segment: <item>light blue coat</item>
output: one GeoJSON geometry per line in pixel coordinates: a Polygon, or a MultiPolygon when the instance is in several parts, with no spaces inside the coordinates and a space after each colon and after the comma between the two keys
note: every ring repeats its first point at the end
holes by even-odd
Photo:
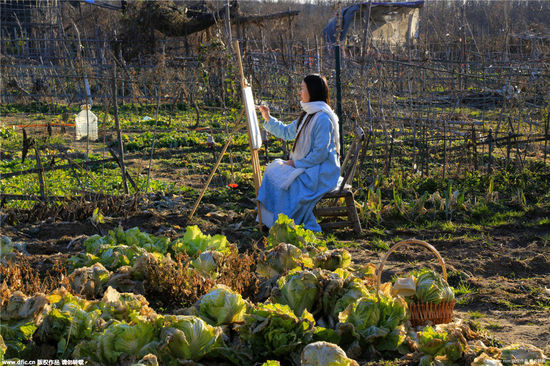
{"type": "MultiPolygon", "coordinates": [[[[294,162],[296,167],[305,169],[304,173],[300,174],[285,191],[275,186],[267,179],[262,180],[262,184],[257,198],[264,206],[268,210],[273,213],[275,221],[281,212],[294,220],[296,224],[304,224],[305,228],[319,232],[321,228],[313,214],[313,209],[322,196],[336,187],[340,174],[340,165],[334,142],[334,135],[333,126],[328,116],[321,111],[312,130],[310,151],[304,158],[294,162]]],[[[297,120],[286,125],[272,117],[269,121],[265,122],[263,126],[269,133],[285,140],[291,140],[296,137],[297,129],[297,120]]]]}

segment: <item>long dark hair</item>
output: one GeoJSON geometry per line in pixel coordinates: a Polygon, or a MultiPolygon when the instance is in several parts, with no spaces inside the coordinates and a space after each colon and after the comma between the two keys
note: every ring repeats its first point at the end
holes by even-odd
{"type": "MultiPolygon", "coordinates": [[[[319,74],[310,74],[303,78],[304,83],[305,82],[310,98],[309,102],[321,101],[329,104],[330,100],[328,84],[326,78],[319,74]]],[[[299,127],[303,120],[306,114],[303,110],[298,120],[297,128],[299,127]]]]}

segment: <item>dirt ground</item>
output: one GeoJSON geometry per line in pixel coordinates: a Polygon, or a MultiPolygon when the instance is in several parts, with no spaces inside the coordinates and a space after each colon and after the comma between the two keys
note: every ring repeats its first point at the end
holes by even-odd
{"type": "MultiPolygon", "coordinates": [[[[412,237],[427,241],[435,246],[445,260],[450,284],[456,288],[465,288],[464,294],[457,296],[458,303],[455,308],[455,316],[477,322],[503,344],[520,343],[530,343],[542,349],[546,354],[550,354],[550,247],[546,239],[550,231],[550,223],[538,225],[515,224],[483,229],[481,233],[458,230],[452,234],[431,230],[402,229],[385,232],[383,240],[391,242],[412,237]]],[[[142,230],[158,235],[174,236],[189,224],[198,224],[204,232],[211,234],[220,233],[228,236],[229,240],[246,249],[254,241],[261,242],[259,234],[254,231],[255,225],[252,210],[247,210],[243,213],[220,213],[215,205],[205,202],[200,205],[195,218],[190,223],[186,218],[193,201],[174,196],[159,199],[144,205],[139,211],[127,217],[108,217],[101,228],[104,233],[110,228],[121,224],[125,229],[137,226],[142,230]]],[[[25,248],[36,268],[41,269],[51,266],[57,259],[69,256],[80,251],[82,238],[99,232],[89,221],[71,222],[54,222],[50,219],[42,222],[21,224],[14,226],[2,222],[0,234],[7,235],[15,242],[25,242],[25,248]]],[[[439,270],[435,256],[426,250],[406,247],[400,249],[391,255],[384,268],[383,281],[421,266],[429,266],[439,270]]],[[[365,230],[358,238],[351,230],[335,232],[338,239],[348,244],[355,263],[371,263],[378,265],[385,251],[372,246],[374,235],[365,230]]],[[[550,216],[548,212],[533,212],[532,219],[536,221],[550,216]]]]}

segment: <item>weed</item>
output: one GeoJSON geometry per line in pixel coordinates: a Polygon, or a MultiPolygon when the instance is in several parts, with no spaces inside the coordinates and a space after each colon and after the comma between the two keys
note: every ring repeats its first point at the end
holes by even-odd
{"type": "Polygon", "coordinates": [[[449,233],[455,232],[457,228],[455,224],[454,225],[452,221],[446,221],[446,222],[442,224],[442,229],[447,232],[451,232],[449,233]]]}
{"type": "Polygon", "coordinates": [[[479,319],[484,317],[486,315],[482,313],[477,311],[471,311],[473,312],[469,312],[468,314],[471,319],[479,319]]]}
{"type": "Polygon", "coordinates": [[[489,321],[487,325],[486,324],[486,328],[494,330],[503,328],[504,326],[500,324],[497,322],[489,321]]]}
{"type": "Polygon", "coordinates": [[[514,304],[509,301],[505,299],[497,299],[496,302],[497,304],[501,305],[510,310],[518,309],[523,307],[523,305],[515,304],[514,304]]]}
{"type": "Polygon", "coordinates": [[[374,238],[371,242],[372,246],[376,249],[381,251],[385,251],[389,250],[389,244],[384,241],[378,238],[374,238]]]}

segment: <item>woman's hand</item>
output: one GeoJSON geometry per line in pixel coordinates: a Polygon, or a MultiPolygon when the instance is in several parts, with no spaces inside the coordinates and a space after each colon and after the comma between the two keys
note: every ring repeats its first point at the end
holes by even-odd
{"type": "Polygon", "coordinates": [[[293,160],[288,160],[284,162],[284,164],[289,165],[295,168],[295,165],[293,160]]]}
{"type": "Polygon", "coordinates": [[[269,107],[262,105],[258,106],[258,107],[264,120],[268,122],[271,117],[270,114],[269,107]]]}

